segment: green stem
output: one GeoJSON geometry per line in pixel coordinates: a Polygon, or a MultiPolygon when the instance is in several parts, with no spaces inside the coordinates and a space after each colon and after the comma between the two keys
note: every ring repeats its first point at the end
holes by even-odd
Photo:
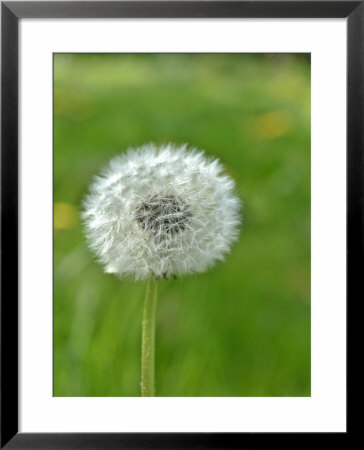
{"type": "Polygon", "coordinates": [[[145,300],[142,327],[142,348],[141,371],[141,395],[145,397],[155,396],[154,378],[155,366],[155,322],[157,298],[157,281],[154,277],[150,277],[147,283],[146,295],[145,300]]]}

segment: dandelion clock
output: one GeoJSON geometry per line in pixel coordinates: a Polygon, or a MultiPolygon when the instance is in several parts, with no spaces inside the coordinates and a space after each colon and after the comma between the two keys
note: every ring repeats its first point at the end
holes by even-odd
{"type": "Polygon", "coordinates": [[[220,260],[229,252],[232,243],[237,239],[240,220],[240,200],[236,197],[234,181],[227,175],[218,160],[206,157],[203,152],[183,146],[166,145],[160,147],[148,144],[113,158],[91,185],[83,206],[83,216],[88,244],[107,273],[112,273],[119,277],[131,277],[136,280],[147,280],[146,296],[143,315],[142,340],[141,395],[154,396],[154,372],[155,322],[158,280],[181,277],[190,273],[203,272],[220,260]]]}

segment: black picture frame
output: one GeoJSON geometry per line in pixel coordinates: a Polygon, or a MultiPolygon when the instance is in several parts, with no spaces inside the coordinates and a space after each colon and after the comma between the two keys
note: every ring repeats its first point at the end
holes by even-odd
{"type": "MultiPolygon", "coordinates": [[[[2,79],[1,122],[1,222],[1,448],[18,449],[140,449],[151,448],[162,449],[222,448],[220,449],[270,447],[276,444],[295,447],[308,444],[309,440],[326,440],[330,434],[319,433],[198,433],[18,433],[18,273],[19,253],[18,238],[18,121],[18,21],[23,18],[277,18],[347,18],[347,220],[347,304],[363,297],[363,289],[361,281],[363,270],[363,203],[364,185],[363,181],[364,107],[364,1],[155,1],[29,2],[1,2],[2,79]]],[[[335,440],[345,445],[349,435],[349,426],[346,433],[335,433],[335,440]]]]}

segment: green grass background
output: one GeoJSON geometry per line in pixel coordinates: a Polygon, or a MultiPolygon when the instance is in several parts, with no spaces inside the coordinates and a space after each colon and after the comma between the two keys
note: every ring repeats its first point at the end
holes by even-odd
{"type": "Polygon", "coordinates": [[[81,201],[92,178],[110,158],[129,147],[149,142],[188,143],[220,158],[227,170],[236,181],[238,194],[244,201],[244,222],[240,238],[225,261],[204,274],[192,275],[176,281],[161,281],[157,319],[156,390],[158,396],[310,396],[310,61],[306,55],[225,54],[85,55],[56,54],[54,58],[54,390],[54,396],[140,396],[141,320],[145,285],[105,274],[87,249],[79,216],[81,201]]]}

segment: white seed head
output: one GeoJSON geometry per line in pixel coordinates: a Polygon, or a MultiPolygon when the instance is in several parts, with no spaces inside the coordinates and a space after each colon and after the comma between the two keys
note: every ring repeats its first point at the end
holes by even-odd
{"type": "Polygon", "coordinates": [[[91,248],[108,273],[113,273],[119,276],[131,276],[137,279],[145,279],[152,275],[162,278],[204,271],[218,260],[222,260],[229,250],[233,241],[237,239],[240,220],[240,201],[234,194],[234,181],[223,172],[223,168],[216,159],[209,159],[200,151],[170,144],[158,147],[152,144],[147,144],[138,149],[130,149],[124,154],[113,158],[109,163],[100,176],[96,177],[84,202],[83,218],[85,223],[87,239],[91,248]]]}

